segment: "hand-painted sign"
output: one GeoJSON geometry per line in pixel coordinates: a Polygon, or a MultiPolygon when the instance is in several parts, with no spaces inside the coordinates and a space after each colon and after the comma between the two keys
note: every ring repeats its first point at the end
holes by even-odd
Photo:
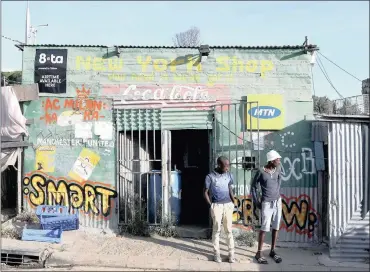
{"type": "Polygon", "coordinates": [[[257,102],[255,103],[248,103],[246,106],[246,125],[248,129],[274,130],[279,130],[284,128],[284,120],[283,99],[282,95],[274,94],[261,94],[257,95],[253,94],[254,95],[247,95],[248,102],[257,102]]]}
{"type": "Polygon", "coordinates": [[[39,84],[39,93],[50,93],[59,94],[66,93],[66,81],[67,59],[67,49],[36,49],[35,64],[34,81],[39,84]]]}

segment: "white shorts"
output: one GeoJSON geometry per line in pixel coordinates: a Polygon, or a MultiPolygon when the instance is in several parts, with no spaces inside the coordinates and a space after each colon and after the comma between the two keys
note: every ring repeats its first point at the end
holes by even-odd
{"type": "Polygon", "coordinates": [[[261,230],[266,232],[270,232],[270,228],[271,224],[274,230],[279,230],[281,218],[282,216],[282,202],[280,197],[279,199],[274,201],[262,202],[261,213],[261,230]]]}

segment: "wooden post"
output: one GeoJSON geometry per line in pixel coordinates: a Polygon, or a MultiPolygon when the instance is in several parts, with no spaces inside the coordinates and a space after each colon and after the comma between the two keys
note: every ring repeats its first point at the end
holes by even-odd
{"type": "Polygon", "coordinates": [[[18,190],[17,197],[17,214],[20,214],[22,211],[22,153],[23,149],[22,148],[18,148],[17,153],[18,153],[17,160],[18,161],[17,166],[17,192],[18,190]]]}

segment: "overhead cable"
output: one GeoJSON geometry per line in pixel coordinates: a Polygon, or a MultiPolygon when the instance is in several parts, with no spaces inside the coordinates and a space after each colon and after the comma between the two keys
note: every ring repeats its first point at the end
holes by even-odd
{"type": "Polygon", "coordinates": [[[361,82],[363,81],[361,80],[355,76],[344,69],[342,68],[333,61],[328,58],[318,51],[318,55],[319,54],[322,56],[337,67],[349,75],[361,82]]]}
{"type": "Polygon", "coordinates": [[[325,68],[323,68],[320,66],[322,65],[323,67],[323,65],[319,57],[318,56],[318,61],[317,63],[320,69],[329,83],[336,92],[341,98],[344,98],[334,86],[327,73],[326,72],[325,68]],[[320,64],[321,63],[321,65],[320,64]]]}
{"type": "Polygon", "coordinates": [[[17,40],[15,40],[9,37],[2,35],[2,38],[9,40],[13,42],[19,43],[22,44],[24,43],[17,40]]]}

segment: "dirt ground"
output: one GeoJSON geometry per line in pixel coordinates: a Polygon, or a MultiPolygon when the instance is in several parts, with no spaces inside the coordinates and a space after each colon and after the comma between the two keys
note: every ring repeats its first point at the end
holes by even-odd
{"type": "Polygon", "coordinates": [[[121,268],[117,268],[97,267],[77,266],[72,267],[68,268],[44,268],[40,269],[20,268],[14,268],[7,266],[2,266],[1,272],[2,271],[159,271],[157,270],[149,270],[139,269],[121,268]]]}
{"type": "MultiPolygon", "coordinates": [[[[148,238],[135,237],[127,235],[123,237],[121,236],[98,234],[94,234],[82,231],[63,232],[63,243],[51,245],[51,248],[56,251],[82,252],[88,249],[93,254],[113,255],[124,256],[137,256],[164,257],[193,259],[204,260],[209,260],[213,258],[213,248],[210,240],[185,239],[177,238],[164,238],[160,236],[156,236],[148,238]]],[[[241,261],[250,261],[254,255],[255,249],[243,247],[236,247],[236,253],[241,261]]],[[[226,245],[221,239],[220,245],[226,256],[227,250],[226,245]]]]}

